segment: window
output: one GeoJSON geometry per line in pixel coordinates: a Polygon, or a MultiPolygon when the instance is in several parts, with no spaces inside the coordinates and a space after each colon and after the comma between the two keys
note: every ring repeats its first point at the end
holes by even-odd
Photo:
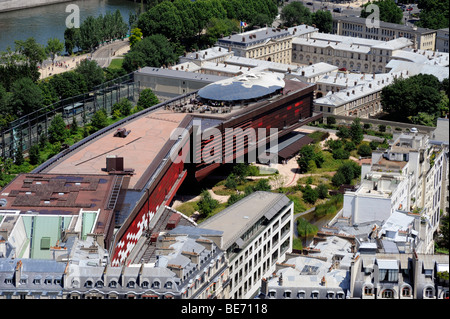
{"type": "Polygon", "coordinates": [[[373,290],[372,287],[366,286],[364,288],[364,295],[371,295],[373,294],[373,290]]]}
{"type": "Polygon", "coordinates": [[[314,299],[318,299],[319,295],[318,291],[313,291],[311,294],[311,298],[314,299]]]}
{"type": "Polygon", "coordinates": [[[287,298],[291,298],[291,291],[290,290],[286,290],[284,293],[284,297],[287,298]]]}
{"type": "Polygon", "coordinates": [[[135,286],[135,282],[132,280],[130,280],[127,285],[128,288],[134,288],[135,286]]]}
{"type": "Polygon", "coordinates": [[[166,282],[165,287],[165,288],[170,289],[172,289],[172,282],[168,281],[170,282],[166,282]]]}
{"type": "Polygon", "coordinates": [[[394,297],[394,293],[392,289],[385,289],[382,293],[382,298],[386,298],[390,299],[394,297]]]}
{"type": "Polygon", "coordinates": [[[158,281],[154,281],[152,285],[152,288],[159,289],[160,285],[160,282],[158,281]]]}
{"type": "Polygon", "coordinates": [[[297,298],[302,299],[306,298],[305,297],[305,291],[299,291],[297,294],[297,298]]]}
{"type": "Polygon", "coordinates": [[[84,286],[87,288],[91,288],[93,286],[93,282],[91,280],[87,280],[89,281],[86,281],[84,286]]]}
{"type": "Polygon", "coordinates": [[[149,282],[147,281],[143,281],[141,285],[143,289],[144,288],[148,288],[149,286],[149,282]]]}
{"type": "Polygon", "coordinates": [[[110,282],[109,285],[110,288],[116,288],[117,286],[117,281],[114,281],[114,280],[110,282]]]}
{"type": "Polygon", "coordinates": [[[411,295],[411,291],[410,287],[404,287],[402,290],[402,296],[405,297],[410,297],[411,295]]]}
{"type": "Polygon", "coordinates": [[[398,270],[396,269],[380,269],[379,272],[379,278],[380,282],[397,282],[398,280],[398,270]]]}
{"type": "Polygon", "coordinates": [[[434,296],[434,292],[432,287],[427,287],[425,290],[425,297],[428,298],[433,298],[434,296]]]}

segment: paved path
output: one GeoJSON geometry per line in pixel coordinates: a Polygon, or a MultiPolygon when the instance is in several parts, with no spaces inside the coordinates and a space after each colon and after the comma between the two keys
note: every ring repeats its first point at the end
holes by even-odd
{"type": "Polygon", "coordinates": [[[85,59],[92,59],[96,61],[100,67],[108,67],[110,64],[112,59],[121,55],[125,54],[130,48],[128,39],[122,40],[118,40],[109,44],[101,46],[94,52],[72,57],[73,56],[60,56],[55,59],[55,65],[52,65],[51,60],[44,60],[43,66],[40,70],[41,75],[40,79],[46,78],[52,75],[62,73],[67,71],[74,70],[81,61],[85,59]]]}

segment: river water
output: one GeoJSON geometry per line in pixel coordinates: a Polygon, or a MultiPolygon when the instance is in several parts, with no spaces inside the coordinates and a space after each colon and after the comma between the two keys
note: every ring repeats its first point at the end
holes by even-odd
{"type": "Polygon", "coordinates": [[[29,37],[34,37],[38,43],[46,45],[48,39],[55,37],[64,42],[64,32],[66,28],[66,19],[73,11],[66,12],[66,7],[70,4],[74,4],[78,6],[80,10],[80,22],[84,21],[88,16],[92,16],[96,17],[109,11],[113,12],[119,9],[125,22],[128,22],[129,12],[131,11],[135,12],[141,5],[139,0],[135,2],[128,0],[77,0],[56,4],[14,11],[0,13],[0,51],[5,51],[9,45],[14,50],[14,40],[25,40],[29,37]]]}

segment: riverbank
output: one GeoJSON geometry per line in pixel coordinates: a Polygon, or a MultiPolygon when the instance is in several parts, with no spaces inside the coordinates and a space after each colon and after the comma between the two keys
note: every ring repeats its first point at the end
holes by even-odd
{"type": "Polygon", "coordinates": [[[49,5],[59,3],[69,2],[72,0],[0,0],[0,13],[5,12],[18,10],[31,8],[36,7],[49,5]]]}
{"type": "Polygon", "coordinates": [[[101,68],[108,67],[113,58],[120,58],[129,51],[130,47],[128,38],[124,40],[117,40],[111,43],[101,46],[94,52],[76,56],[61,56],[56,58],[54,66],[49,61],[45,61],[43,67],[39,69],[41,80],[55,74],[57,74],[73,70],[77,67],[82,60],[89,59],[95,60],[101,68]]]}

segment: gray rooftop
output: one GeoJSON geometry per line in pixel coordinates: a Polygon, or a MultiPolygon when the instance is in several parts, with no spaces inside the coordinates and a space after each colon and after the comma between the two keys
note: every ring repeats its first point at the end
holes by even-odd
{"type": "MultiPolygon", "coordinates": [[[[436,32],[436,30],[425,28],[416,27],[401,25],[403,24],[387,23],[389,22],[380,21],[380,28],[388,28],[395,29],[399,31],[423,33],[429,33],[436,32]],[[412,29],[415,28],[416,30],[412,29]]],[[[366,18],[356,17],[346,17],[340,16],[337,18],[332,19],[335,21],[345,21],[345,22],[361,24],[365,26],[366,22],[366,18]]]]}
{"type": "Polygon", "coordinates": [[[271,39],[276,39],[288,37],[292,36],[289,30],[267,27],[242,33],[232,35],[218,39],[218,45],[230,45],[249,46],[258,44],[271,39]]]}
{"type": "Polygon", "coordinates": [[[200,224],[199,227],[206,229],[210,229],[223,231],[223,247],[219,247],[222,249],[226,249],[232,245],[243,234],[261,218],[265,217],[269,220],[286,205],[289,203],[289,199],[283,194],[267,192],[257,191],[246,197],[200,224]]]}

